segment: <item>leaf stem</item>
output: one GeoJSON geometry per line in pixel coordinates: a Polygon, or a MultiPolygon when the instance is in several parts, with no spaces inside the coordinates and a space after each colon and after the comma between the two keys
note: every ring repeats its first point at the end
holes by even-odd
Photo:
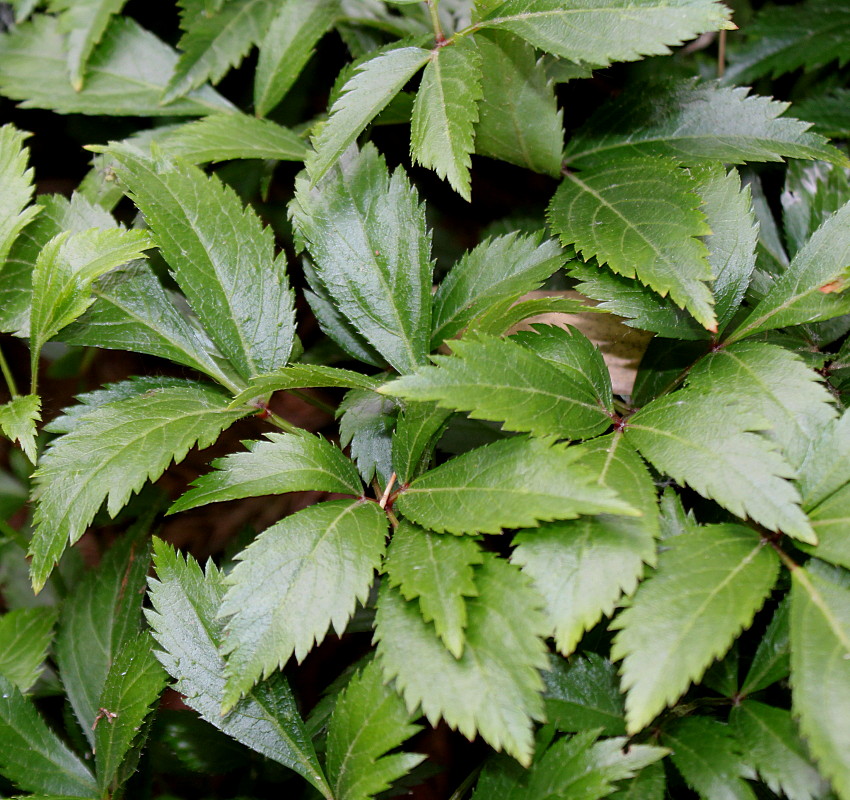
{"type": "Polygon", "coordinates": [[[4,378],[12,398],[18,397],[18,389],[15,381],[4,355],[1,348],[0,351],[0,370],[4,378]]]}
{"type": "Polygon", "coordinates": [[[431,21],[435,36],[435,40],[438,47],[444,46],[447,42],[438,13],[438,0],[424,0],[429,10],[431,21]]]}
{"type": "Polygon", "coordinates": [[[379,500],[379,505],[382,509],[386,509],[390,493],[397,479],[397,474],[393,472],[379,500]]]}
{"type": "Polygon", "coordinates": [[[277,427],[286,432],[291,433],[303,433],[302,429],[275,413],[267,409],[266,408],[264,415],[265,418],[277,427]]]}
{"type": "Polygon", "coordinates": [[[305,402],[335,417],[337,412],[336,408],[328,403],[301,390],[297,389],[290,389],[289,392],[305,402]]]}

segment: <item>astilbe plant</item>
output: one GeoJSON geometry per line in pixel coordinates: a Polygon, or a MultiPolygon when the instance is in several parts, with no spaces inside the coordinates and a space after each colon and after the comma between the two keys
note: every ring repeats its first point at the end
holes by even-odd
{"type": "Polygon", "coordinates": [[[850,136],[846,107],[850,16],[840,0],[757,10],[739,3],[741,33],[718,0],[179,0],[179,33],[158,22],[160,39],[120,0],[19,0],[0,6],[7,28],[0,38],[0,94],[21,104],[0,132],[0,328],[29,346],[29,392],[23,392],[23,364],[0,358],[10,397],[0,408],[1,431],[20,447],[3,477],[0,558],[0,794],[58,798],[219,796],[213,782],[188,790],[185,775],[237,774],[220,794],[364,800],[419,790],[419,796],[507,800],[626,798],[850,798],[850,421],[845,409],[850,367],[850,162],[837,140],[850,136]],[[433,249],[425,205],[396,150],[409,125],[410,173],[448,207],[477,213],[476,171],[486,156],[503,187],[534,171],[544,214],[509,214],[460,257],[448,259],[439,215],[433,249]],[[24,128],[31,108],[93,117],[92,167],[71,195],[35,193],[24,128]],[[272,524],[230,533],[228,549],[203,565],[154,534],[166,519],[172,533],[192,508],[296,491],[311,499],[272,524]],[[96,348],[150,356],[140,374],[87,388],[57,416],[43,366],[60,348],[69,358],[96,348]],[[632,389],[614,386],[598,343],[568,324],[521,324],[540,315],[613,315],[650,338],[632,389]],[[169,500],[146,485],[235,425],[250,437],[169,500]],[[338,425],[318,436],[286,417],[274,397],[285,391],[334,410],[338,425]],[[441,780],[435,751],[463,747],[450,728],[481,745],[452,756],[441,780]],[[85,566],[76,543],[88,532],[104,549],[85,566]],[[805,118],[771,95],[773,78],[805,118]],[[332,86],[316,63],[342,66],[332,86]],[[472,205],[446,200],[438,179],[472,205]],[[131,119],[117,139],[109,115],[131,119]]]}

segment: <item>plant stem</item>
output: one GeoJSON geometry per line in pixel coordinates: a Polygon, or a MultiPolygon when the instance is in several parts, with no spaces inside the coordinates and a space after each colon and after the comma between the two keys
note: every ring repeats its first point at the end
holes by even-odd
{"type": "Polygon", "coordinates": [[[718,54],[717,77],[722,78],[725,72],[726,46],[727,30],[720,30],[718,38],[718,54]]]}
{"type": "Polygon", "coordinates": [[[301,390],[295,389],[290,389],[289,392],[303,400],[305,402],[329,414],[334,417],[336,416],[337,409],[331,405],[301,390]]]}
{"type": "Polygon", "coordinates": [[[286,420],[275,413],[268,410],[266,418],[277,427],[289,433],[302,433],[302,429],[286,420]]]}
{"type": "Polygon", "coordinates": [[[431,21],[435,36],[435,40],[438,46],[443,46],[447,41],[439,18],[438,9],[438,0],[425,0],[429,10],[431,21]]]}
{"type": "Polygon", "coordinates": [[[16,398],[18,395],[18,391],[16,383],[4,355],[1,348],[0,350],[0,370],[4,378],[12,398],[16,398]]]}

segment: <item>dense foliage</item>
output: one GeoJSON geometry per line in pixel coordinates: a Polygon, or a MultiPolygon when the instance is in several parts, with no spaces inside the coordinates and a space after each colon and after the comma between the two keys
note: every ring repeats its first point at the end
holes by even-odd
{"type": "Polygon", "coordinates": [[[0,91],[13,122],[0,127],[0,326],[8,401],[0,407],[0,428],[9,441],[0,486],[0,796],[117,798],[276,796],[354,800],[403,795],[481,799],[850,798],[850,290],[850,112],[850,12],[842,0],[766,6],[699,0],[181,0],[170,19],[121,0],[18,0],[0,5],[0,91]],[[90,147],[91,167],[71,193],[38,193],[27,147],[31,120],[35,155],[49,126],[90,147]],[[633,383],[609,372],[632,328],[649,340],[633,383]],[[182,537],[186,519],[208,526],[220,516],[227,535],[182,537]],[[90,365],[113,359],[112,381],[100,381],[90,365]],[[210,466],[168,480],[185,459],[210,466]],[[61,378],[78,391],[75,402],[62,401],[61,378]],[[608,317],[606,341],[585,334],[608,317]]]}

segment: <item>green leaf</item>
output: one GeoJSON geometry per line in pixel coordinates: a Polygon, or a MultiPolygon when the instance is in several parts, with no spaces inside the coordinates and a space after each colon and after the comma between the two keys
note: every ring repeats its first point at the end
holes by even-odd
{"type": "Polygon", "coordinates": [[[666,789],[666,776],[663,764],[657,763],[644,768],[636,777],[620,784],[621,788],[611,796],[615,800],[664,800],[666,789]]]}
{"type": "Polygon", "coordinates": [[[254,211],[245,208],[235,191],[213,176],[208,177],[199,168],[180,162],[154,162],[142,157],[133,149],[116,145],[111,151],[119,161],[118,175],[151,227],[156,242],[174,272],[174,276],[206,330],[244,379],[282,367],[290,357],[295,337],[293,299],[286,273],[285,254],[274,258],[274,237],[270,228],[264,228],[254,211]]]}
{"type": "Polygon", "coordinates": [[[789,249],[793,255],[804,246],[818,227],[850,199],[850,175],[848,171],[821,161],[810,163],[793,161],[788,164],[784,188],[780,198],[783,212],[783,227],[789,249]]]}
{"type": "MultiPolygon", "coordinates": [[[[533,334],[522,342],[490,336],[477,335],[452,342],[453,356],[433,356],[435,366],[420,368],[417,372],[379,387],[379,393],[414,401],[435,401],[446,409],[468,411],[471,418],[502,422],[504,430],[530,432],[537,435],[576,438],[587,438],[603,432],[611,425],[611,417],[588,377],[577,369],[569,369],[534,353],[533,334]]],[[[585,338],[574,329],[572,333],[553,327],[548,335],[557,339],[561,348],[575,349],[585,338]]],[[[580,355],[576,360],[585,366],[580,355]]]]}
{"type": "Polygon", "coordinates": [[[239,379],[229,367],[225,358],[192,316],[180,308],[179,300],[169,295],[149,265],[143,261],[134,261],[105,275],[90,287],[95,301],[76,322],[63,329],[59,337],[64,343],[145,353],[174,361],[206,374],[221,384],[235,391],[239,379]]]}
{"type": "Polygon", "coordinates": [[[406,403],[404,411],[399,414],[391,445],[392,466],[400,483],[406,483],[419,475],[429,467],[436,444],[445,428],[451,412],[440,409],[433,403],[406,403]]]}
{"type": "Polygon", "coordinates": [[[761,778],[774,793],[783,795],[790,800],[807,800],[823,796],[828,787],[811,763],[803,743],[796,732],[790,712],[751,700],[745,700],[732,708],[730,715],[730,724],[748,760],[757,770],[761,778]]]}
{"type": "Polygon", "coordinates": [[[267,32],[278,4],[272,0],[229,0],[219,11],[209,15],[203,14],[192,20],[178,44],[182,53],[164,91],[161,102],[167,104],[182,97],[208,80],[216,84],[231,67],[238,66],[253,45],[257,44],[267,32]]]}
{"type": "Polygon", "coordinates": [[[848,483],[810,511],[809,516],[818,538],[818,547],[805,547],[806,550],[821,558],[850,569],[850,545],[847,534],[847,525],[850,518],[850,483],[848,483]]]}
{"type": "Polygon", "coordinates": [[[411,122],[411,155],[413,160],[425,167],[434,169],[440,178],[447,179],[451,185],[465,200],[470,201],[470,155],[474,149],[474,127],[478,119],[477,104],[482,95],[481,57],[474,39],[468,38],[431,51],[414,103],[411,122]]]}
{"type": "Polygon", "coordinates": [[[809,0],[792,7],[772,7],[759,14],[746,28],[747,42],[727,68],[725,80],[736,83],[750,83],[765,75],[775,77],[802,67],[810,71],[837,60],[839,68],[847,63],[850,38],[850,11],[845,4],[831,0],[809,0]]]}
{"type": "MultiPolygon", "coordinates": [[[[515,296],[496,303],[471,322],[468,330],[486,334],[502,335],[518,326],[530,318],[546,314],[574,314],[592,312],[597,310],[595,306],[585,305],[579,298],[551,295],[516,301],[515,296]]],[[[656,299],[659,297],[653,294],[656,299]]]]}
{"type": "Polygon", "coordinates": [[[462,658],[467,624],[467,599],[478,594],[474,579],[474,566],[482,563],[484,556],[473,539],[445,536],[425,530],[402,520],[394,533],[387,555],[385,569],[391,586],[398,587],[406,600],[419,599],[419,608],[425,622],[433,622],[437,634],[451,653],[458,659],[462,658]]]}
{"type": "Polygon", "coordinates": [[[599,729],[609,735],[625,735],[624,705],[613,664],[596,653],[589,652],[568,661],[555,655],[550,655],[550,669],[542,674],[546,685],[545,704],[547,720],[559,730],[566,732],[580,732],[584,730],[599,729]]]}
{"type": "Polygon", "coordinates": [[[367,485],[375,476],[384,486],[389,482],[392,471],[392,430],[396,422],[397,409],[394,401],[369,391],[355,389],[348,393],[338,408],[340,447],[349,447],[351,456],[356,462],[360,476],[367,485]]]}
{"type": "Polygon", "coordinates": [[[583,731],[577,736],[560,738],[538,757],[528,771],[519,769],[504,757],[493,757],[486,763],[472,800],[546,800],[550,798],[569,798],[573,800],[595,800],[612,794],[615,781],[634,777],[641,769],[661,759],[669,752],[664,748],[648,745],[628,744],[625,737],[607,739],[593,743],[599,731],[583,731]]]}
{"type": "Polygon", "coordinates": [[[402,752],[389,753],[422,728],[410,722],[410,716],[401,698],[384,684],[380,669],[373,661],[352,678],[336,702],[328,729],[326,765],[332,788],[334,800],[366,800],[389,788],[393,781],[407,773],[424,759],[424,755],[402,752]]]}
{"type": "Polygon", "coordinates": [[[156,579],[149,579],[153,610],[145,611],[154,636],[163,650],[156,655],[168,673],[177,681],[174,688],[184,696],[184,702],[199,713],[207,722],[248,747],[295,771],[307,780],[329,800],[332,796],[298,712],[293,695],[283,674],[278,672],[252,689],[225,717],[221,715],[225,684],[225,663],[218,651],[223,641],[223,622],[216,617],[225,593],[224,577],[210,561],[204,573],[191,555],[185,559],[163,541],[154,539],[156,579]]]}
{"type": "Polygon", "coordinates": [[[170,514],[214,502],[297,491],[315,491],[334,492],[359,496],[362,492],[362,486],[354,464],[335,446],[323,438],[304,433],[267,433],[265,441],[245,442],[249,452],[235,453],[211,462],[216,471],[197,478],[189,489],[168,509],[170,514]]]}
{"type": "Polygon", "coordinates": [[[781,114],[789,108],[789,104],[760,96],[748,96],[749,87],[722,87],[716,82],[700,82],[693,80],[645,86],[627,91],[601,108],[569,142],[565,155],[567,162],[581,168],[604,165],[616,158],[643,156],[663,156],[675,158],[688,165],[716,161],[739,163],[750,161],[780,161],[784,158],[822,159],[840,164],[847,164],[847,157],[819,135],[808,132],[810,124],[781,114]],[[628,126],[624,128],[622,119],[628,119],[628,126]]]}
{"type": "Polygon", "coordinates": [[[304,388],[357,388],[366,390],[376,388],[379,384],[378,380],[353,371],[323,365],[303,364],[294,364],[281,368],[275,372],[255,376],[250,381],[247,387],[234,398],[232,406],[242,405],[260,397],[265,397],[276,391],[304,388]]]}
{"type": "Polygon", "coordinates": [[[80,317],[93,301],[90,290],[93,282],[103,274],[136,258],[152,247],[152,242],[145,231],[94,228],[77,234],[62,233],[48,242],[36,260],[32,276],[33,283],[29,330],[32,372],[35,377],[40,352],[45,343],[52,338],[64,327],[80,317]]]}
{"type": "Polygon", "coordinates": [[[170,156],[177,156],[194,164],[212,163],[234,159],[269,159],[281,161],[302,161],[307,153],[306,145],[297,135],[287,128],[272,122],[242,114],[216,114],[178,127],[159,141],[164,151],[170,156]]]}
{"type": "Polygon", "coordinates": [[[844,290],[850,278],[850,203],[847,203],[817,229],[809,241],[795,256],[787,270],[774,281],[771,287],[730,336],[727,341],[735,341],[756,333],[799,324],[821,321],[850,312],[850,294],[845,294],[844,290]]]}
{"type": "Polygon", "coordinates": [[[33,705],[8,679],[0,674],[0,739],[3,743],[0,753],[0,773],[11,781],[21,790],[50,795],[90,798],[98,797],[97,785],[87,767],[57,736],[46,724],[33,705]]]}
{"type": "Polygon", "coordinates": [[[535,438],[513,437],[462,454],[415,479],[397,498],[394,505],[406,518],[435,532],[468,533],[499,533],[503,528],[534,527],[541,521],[575,518],[582,514],[606,513],[635,515],[639,513],[607,487],[595,483],[596,474],[584,464],[581,450],[535,438]]]}
{"type": "Polygon", "coordinates": [[[329,298],[360,334],[400,372],[410,372],[425,361],[430,323],[432,266],[429,259],[430,236],[427,232],[424,210],[401,168],[390,176],[384,160],[371,144],[360,151],[350,150],[319,185],[311,189],[305,175],[296,180],[296,196],[289,209],[297,234],[305,241],[316,266],[316,275],[329,298]]]}
{"type": "Polygon", "coordinates": [[[558,650],[566,656],[573,652],[582,635],[604,616],[610,615],[623,594],[631,595],[642,576],[645,563],[654,566],[656,558],[654,537],[658,535],[658,514],[653,481],[641,459],[618,433],[610,437],[599,438],[577,448],[585,465],[598,475],[597,483],[617,491],[620,497],[642,513],[639,518],[604,514],[545,524],[539,528],[520,531],[514,538],[515,549],[511,557],[534,582],[538,591],[545,600],[548,620],[558,650]]]}
{"type": "Polygon", "coordinates": [[[228,617],[223,653],[227,656],[226,683],[223,691],[222,708],[226,714],[260,677],[265,678],[284,665],[293,654],[300,663],[315,643],[322,642],[331,624],[337,634],[342,634],[358,602],[366,603],[375,572],[384,554],[387,523],[383,510],[374,502],[338,500],[311,506],[288,517],[267,530],[237,556],[239,562],[225,580],[228,587],[219,615],[228,617]]]}
{"type": "Polygon", "coordinates": [[[618,630],[611,652],[613,660],[622,660],[622,686],[626,693],[627,730],[631,734],[638,732],[683,694],[691,682],[697,682],[714,659],[724,654],[738,633],[749,625],[775,583],[779,569],[778,557],[751,531],[739,525],[724,524],[711,526],[666,540],[656,572],[639,587],[629,606],[613,621],[611,628],[618,630]]]}
{"type": "Polygon", "coordinates": [[[514,299],[537,288],[563,265],[565,258],[557,243],[544,237],[544,232],[540,231],[530,235],[523,235],[516,232],[486,240],[464,255],[441,282],[434,297],[431,347],[437,347],[446,339],[454,338],[473,319],[499,300],[514,299]]]}
{"type": "Polygon", "coordinates": [[[280,102],[290,89],[310,58],[317,43],[332,26],[337,12],[337,0],[284,0],[260,45],[260,52],[254,82],[254,105],[258,116],[265,116],[280,102]]]}
{"type": "Polygon", "coordinates": [[[400,591],[385,584],[379,593],[375,637],[378,643],[378,658],[387,681],[393,678],[411,713],[419,707],[433,726],[441,718],[469,739],[478,734],[496,750],[504,750],[527,767],[530,762],[533,748],[532,721],[542,719],[543,705],[540,693],[543,687],[539,671],[547,666],[543,640],[547,626],[539,608],[540,600],[519,570],[487,552],[475,572],[475,584],[479,594],[466,600],[468,622],[463,656],[458,659],[446,648],[434,628],[421,617],[418,603],[406,601],[400,591]]]}
{"type": "Polygon", "coordinates": [[[153,653],[153,642],[149,634],[145,633],[129,641],[117,654],[105,682],[99,701],[99,708],[95,733],[96,746],[95,753],[98,784],[104,795],[110,791],[125,758],[138,735],[144,721],[165,685],[166,675],[153,653]]]}
{"type": "Polygon", "coordinates": [[[29,22],[14,28],[0,38],[0,93],[21,103],[22,108],[47,108],[62,114],[78,113],[101,115],[154,116],[197,116],[235,109],[228,101],[209,87],[203,87],[168,105],[160,105],[161,94],[173,70],[178,58],[174,50],[128,17],[117,17],[107,29],[100,44],[88,62],[85,88],[78,92],[69,83],[67,71],[68,48],[57,18],[38,14],[29,22]]]}
{"type": "Polygon", "coordinates": [[[124,646],[138,638],[146,575],[150,565],[150,549],[145,539],[146,533],[143,527],[138,531],[128,533],[107,551],[98,567],[87,572],[63,605],[56,641],[56,659],[66,693],[81,728],[93,748],[95,743],[94,724],[100,706],[99,700],[115,657],[124,646]]]}
{"type": "Polygon", "coordinates": [[[799,117],[812,123],[814,130],[824,136],[834,138],[847,138],[850,133],[850,111],[848,101],[850,97],[850,89],[837,88],[825,94],[810,96],[796,103],[795,110],[799,117]]]}
{"type": "Polygon", "coordinates": [[[60,29],[67,32],[67,62],[72,86],[78,92],[83,89],[84,79],[88,62],[96,46],[101,41],[106,30],[114,15],[119,14],[127,0],[51,0],[51,10],[61,12],[59,18],[60,29]]]}
{"type": "Polygon", "coordinates": [[[712,352],[700,360],[688,374],[688,384],[691,389],[707,395],[735,397],[736,406],[746,409],[746,413],[769,421],[767,435],[775,441],[784,457],[796,471],[823,427],[829,425],[837,415],[832,398],[819,374],[806,366],[802,359],[785,349],[765,342],[744,341],[712,352]]]}
{"type": "Polygon", "coordinates": [[[19,443],[21,447],[31,462],[35,465],[37,458],[37,453],[35,437],[36,433],[36,423],[41,421],[41,398],[37,395],[30,394],[14,397],[8,402],[0,406],[0,429],[11,441],[19,443]]]}
{"type": "Polygon", "coordinates": [[[738,402],[736,395],[720,398],[692,388],[654,399],[630,418],[625,430],[626,440],[639,450],[657,469],[719,504],[741,518],[749,517],[773,531],[781,531],[800,540],[814,543],[816,539],[808,520],[799,507],[800,498],[796,487],[785,479],[794,476],[792,468],[766,438],[755,432],[770,428],[770,423],[759,414],[753,413],[745,396],[738,402]]]}
{"type": "Polygon", "coordinates": [[[740,750],[727,725],[707,717],[691,717],[677,722],[663,733],[662,742],[672,749],[672,760],[687,782],[701,797],[710,800],[721,797],[730,800],[755,800],[756,795],[742,778],[743,770],[740,750]]]}
{"type": "Polygon", "coordinates": [[[312,185],[317,184],[374,117],[378,115],[405,85],[431,59],[431,51],[418,47],[401,47],[380,53],[359,65],[356,72],[344,85],[342,93],[330,109],[330,115],[313,139],[314,155],[308,157],[306,164],[312,185]]]}
{"type": "Polygon", "coordinates": [[[34,220],[24,228],[13,244],[5,264],[0,263],[0,325],[5,332],[28,332],[32,289],[32,274],[37,260],[43,249],[52,238],[64,231],[81,232],[93,228],[116,228],[117,224],[108,212],[92,204],[75,192],[69,200],[61,195],[41,195],[42,210],[34,220]]]}
{"type": "Polygon", "coordinates": [[[475,129],[475,152],[549,175],[559,176],[563,143],[562,111],[558,109],[553,84],[539,64],[534,49],[523,41],[505,32],[492,30],[480,33],[476,39],[481,56],[482,96],[478,106],[479,119],[475,129]]]}
{"type": "Polygon", "coordinates": [[[842,797],[850,794],[850,680],[850,588],[832,580],[833,575],[825,565],[814,562],[809,569],[797,568],[792,571],[790,626],[793,713],[798,719],[801,731],[823,774],[830,779],[838,795],[842,797]]]}
{"type": "Polygon", "coordinates": [[[27,134],[18,130],[11,124],[0,126],[0,183],[4,188],[0,202],[0,269],[5,262],[13,243],[21,231],[38,213],[39,207],[29,205],[33,192],[33,170],[28,168],[28,150],[24,149],[23,144],[27,134]]]}
{"type": "Polygon", "coordinates": [[[743,696],[750,695],[786,678],[790,673],[789,612],[790,605],[786,598],[779,604],[759,644],[739,694],[743,696]]]}
{"type": "Polygon", "coordinates": [[[498,4],[489,4],[477,26],[481,28],[495,28],[508,31],[524,38],[537,48],[566,59],[604,65],[612,61],[631,61],[646,55],[669,54],[669,45],[677,45],[706,31],[729,28],[729,9],[715,0],[654,0],[611,0],[567,6],[560,0],[508,0],[498,4]]]}
{"type": "Polygon", "coordinates": [[[706,245],[697,237],[711,232],[706,223],[694,180],[673,160],[662,157],[631,157],[612,161],[586,174],[568,173],[549,205],[549,221],[564,245],[574,244],[586,260],[593,256],[619,274],[637,279],[664,297],[668,295],[679,307],[687,309],[707,330],[716,331],[713,298],[706,282],[713,278],[706,245]]]}
{"type": "Polygon", "coordinates": [[[114,516],[147,481],[157,479],[173,460],[179,463],[193,446],[205,447],[212,443],[222,430],[244,415],[245,410],[228,410],[228,396],[209,385],[186,381],[183,385],[152,389],[144,394],[94,408],[80,415],[73,431],[55,440],[45,453],[35,474],[37,505],[34,519],[36,527],[30,546],[33,586],[40,590],[67,545],[75,543],[85,531],[105,498],[109,515],[114,516]]]}
{"type": "Polygon", "coordinates": [[[8,611],[0,616],[0,674],[17,687],[22,693],[28,691],[35,683],[41,673],[43,664],[53,637],[53,629],[56,619],[56,610],[51,608],[23,608],[8,611]]]}

